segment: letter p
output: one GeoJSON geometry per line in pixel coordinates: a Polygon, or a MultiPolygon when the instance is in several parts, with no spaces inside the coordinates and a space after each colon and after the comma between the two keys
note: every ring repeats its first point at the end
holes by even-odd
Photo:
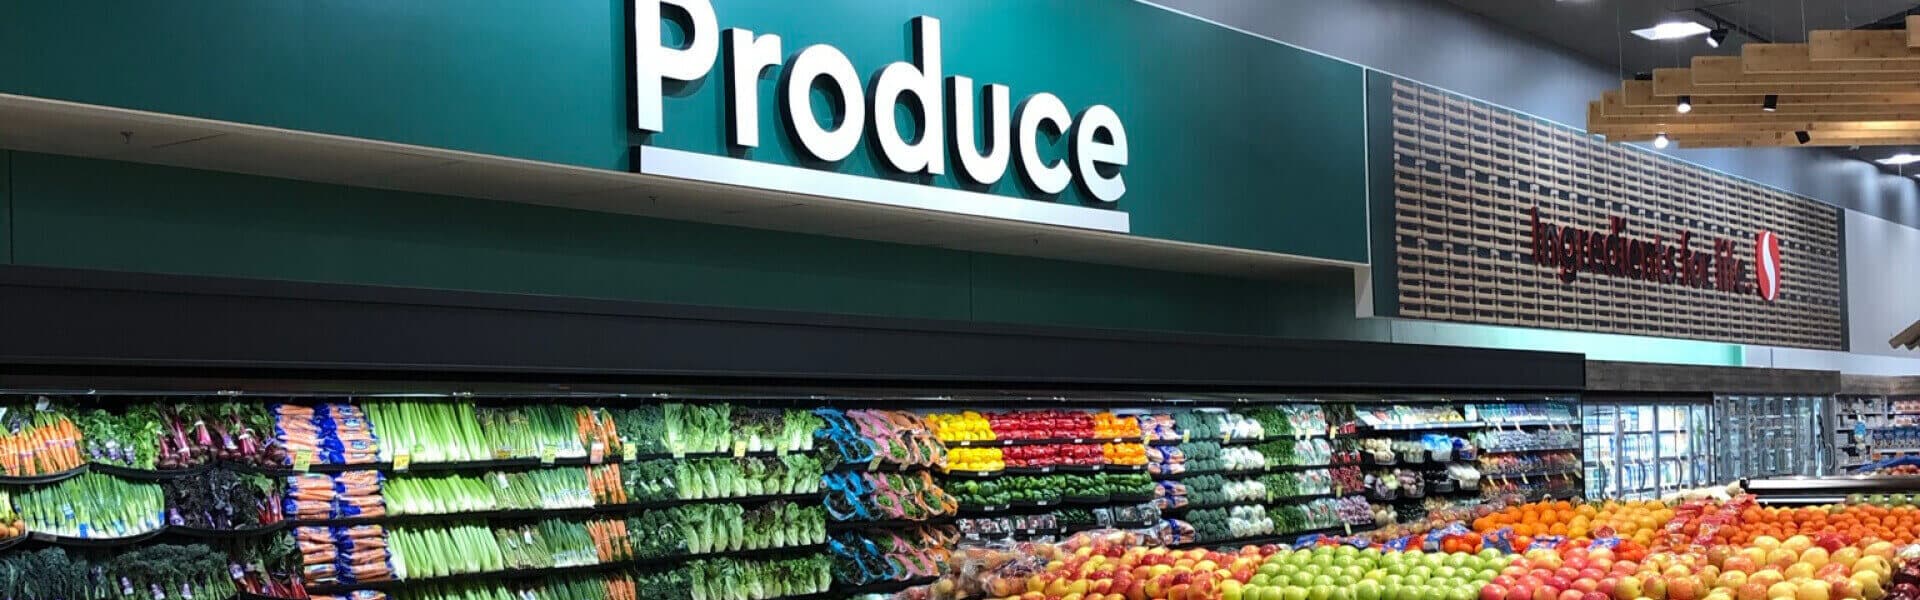
{"type": "Polygon", "coordinates": [[[633,0],[634,57],[631,63],[635,80],[635,103],[634,128],[657,133],[664,130],[663,82],[668,79],[685,82],[702,78],[710,71],[718,53],[719,37],[715,12],[708,0],[633,0]],[[685,31],[688,40],[685,48],[670,47],[662,41],[662,5],[673,4],[688,15],[685,31]]]}

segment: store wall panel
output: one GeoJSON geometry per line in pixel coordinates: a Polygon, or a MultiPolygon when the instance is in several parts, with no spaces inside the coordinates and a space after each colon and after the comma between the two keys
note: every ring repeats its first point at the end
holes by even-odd
{"type": "MultiPolygon", "coordinates": [[[[611,169],[628,169],[634,143],[726,156],[721,60],[706,78],[676,91],[666,101],[667,130],[647,138],[629,129],[627,0],[520,2],[509,0],[342,1],[321,3],[195,2],[78,0],[52,3],[16,3],[0,21],[0,92],[140,109],[611,169]]],[[[719,25],[781,35],[786,56],[810,44],[829,43],[847,54],[862,77],[913,56],[908,19],[925,14],[941,18],[946,73],[1011,86],[1014,103],[1039,92],[1054,92],[1074,112],[1095,104],[1109,105],[1122,117],[1129,138],[1128,191],[1117,206],[1130,214],[1134,235],[1360,262],[1366,261],[1361,68],[1135,2],[865,1],[714,0],[719,25]]],[[[848,159],[832,166],[798,159],[776,115],[775,77],[761,81],[762,144],[751,159],[873,176],[881,173],[870,138],[848,159]]],[[[1010,174],[986,192],[1032,198],[1010,174]]],[[[927,184],[958,188],[950,169],[927,184]]],[[[1083,191],[1071,187],[1057,202],[1083,203],[1083,191]]],[[[1066,144],[1050,143],[1050,159],[1066,144]]]]}
{"type": "Polygon", "coordinates": [[[1920,358],[1920,351],[1891,347],[1887,341],[1920,318],[1920,271],[1920,231],[1862,213],[1847,210],[1846,219],[1847,292],[1851,352],[1920,358]]]}
{"type": "Polygon", "coordinates": [[[1271,299],[1283,284],[802,235],[469,199],[423,195],[51,155],[16,152],[18,263],[39,266],[503,292],[918,318],[1265,335],[1289,315],[1271,299]]]}
{"type": "Polygon", "coordinates": [[[0,150],[0,264],[10,264],[12,260],[12,185],[11,166],[14,153],[10,151],[0,150]]]}
{"type": "Polygon", "coordinates": [[[1384,315],[1482,324],[1838,350],[1845,348],[1846,325],[1842,275],[1840,210],[1814,200],[1588,136],[1580,131],[1403,79],[1375,73],[1370,80],[1370,103],[1391,105],[1391,117],[1374,126],[1375,273],[1376,311],[1384,315]],[[1770,253],[1755,252],[1763,240],[1778,246],[1770,253]]]}

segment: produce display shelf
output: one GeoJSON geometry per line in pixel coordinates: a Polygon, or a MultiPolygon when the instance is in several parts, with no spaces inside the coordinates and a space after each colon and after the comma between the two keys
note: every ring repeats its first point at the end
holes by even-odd
{"type": "MultiPolygon", "coordinates": [[[[548,461],[537,458],[515,458],[491,460],[448,462],[412,462],[407,469],[395,471],[391,462],[351,464],[314,463],[304,472],[321,473],[335,473],[371,470],[387,473],[537,469],[555,467],[575,467],[669,459],[720,458],[736,457],[734,452],[691,452],[682,454],[658,453],[638,454],[634,461],[625,461],[620,457],[611,457],[598,463],[592,462],[589,457],[563,457],[548,461]]],[[[272,476],[294,475],[303,472],[292,468],[264,468],[243,463],[222,463],[235,468],[272,476]]],[[[772,457],[787,453],[766,450],[744,452],[740,456],[772,457]]]]}
{"type": "Polygon", "coordinates": [[[1146,439],[1139,437],[1128,437],[1096,438],[1060,438],[978,440],[945,441],[941,442],[948,448],[973,447],[996,447],[1061,444],[1147,443],[1146,439]]]}
{"type": "Polygon", "coordinates": [[[32,541],[67,547],[86,548],[112,548],[139,544],[161,536],[167,533],[168,527],[161,527],[152,531],[129,536],[114,538],[81,538],[61,536],[38,532],[29,532],[26,537],[32,541]]]}
{"type": "Polygon", "coordinates": [[[1563,475],[1581,475],[1582,467],[1565,467],[1567,468],[1549,469],[1505,474],[1483,473],[1481,479],[1510,479],[1544,477],[1563,475]]]}
{"type": "Polygon", "coordinates": [[[0,550],[6,550],[19,545],[29,539],[30,535],[20,535],[4,540],[0,540],[0,550]]]}
{"type": "Polygon", "coordinates": [[[1115,473],[1132,473],[1145,472],[1148,468],[1144,465],[1059,465],[1042,467],[1009,467],[1004,469],[991,471],[963,470],[946,470],[942,474],[949,477],[982,479],[1007,476],[1026,475],[1045,475],[1057,473],[1087,474],[1104,472],[1115,473]]]}
{"type": "Polygon", "coordinates": [[[284,531],[292,527],[292,521],[283,520],[277,523],[257,527],[238,529],[215,529],[179,526],[170,526],[165,528],[165,532],[170,535],[199,539],[228,539],[256,537],[284,531]]]}
{"type": "MultiPolygon", "coordinates": [[[[1349,526],[1342,525],[1330,527],[1319,528],[1290,532],[1258,535],[1201,542],[1192,542],[1169,545],[1170,548],[1179,549],[1274,544],[1290,544],[1300,537],[1319,534],[1345,533],[1349,530],[1349,526]]],[[[1355,533],[1376,529],[1378,524],[1352,525],[1350,530],[1355,533]]]]}
{"type": "Polygon", "coordinates": [[[435,585],[481,578],[492,580],[513,580],[539,578],[555,575],[571,575],[603,572],[647,565],[672,564],[701,559],[728,557],[733,558],[750,558],[825,551],[826,543],[799,546],[692,554],[686,554],[640,559],[616,561],[595,564],[531,569],[513,569],[502,571],[458,574],[439,577],[347,584],[306,586],[309,596],[332,595],[344,595],[360,590],[391,592],[415,586],[435,585]]]}
{"type": "Polygon", "coordinates": [[[1229,476],[1248,475],[1255,475],[1265,473],[1265,469],[1211,469],[1209,470],[1191,470],[1178,473],[1166,473],[1152,475],[1155,480],[1172,480],[1211,475],[1229,476]]]}
{"type": "Polygon", "coordinates": [[[1565,419],[1505,419],[1487,420],[1483,419],[1481,422],[1490,427],[1577,427],[1581,425],[1580,421],[1565,419]]]}
{"type": "Polygon", "coordinates": [[[786,599],[787,600],[808,600],[833,598],[837,599],[870,594],[892,594],[910,588],[934,583],[940,579],[936,576],[928,576],[899,581],[888,581],[871,583],[859,586],[837,587],[826,593],[786,599]]]}
{"type": "Polygon", "coordinates": [[[837,472],[846,472],[897,473],[936,469],[931,466],[882,462],[876,463],[842,462],[834,466],[831,470],[837,472]]]}
{"type": "Polygon", "coordinates": [[[1157,526],[1161,521],[1156,519],[1130,522],[1114,523],[1104,525],[1097,523],[1086,523],[1063,526],[1062,531],[1067,534],[1104,529],[1137,529],[1157,526]]]}
{"type": "Polygon", "coordinates": [[[327,519],[305,519],[292,521],[293,526],[345,526],[459,519],[534,519],[565,516],[585,516],[623,514],[643,510],[702,504],[731,504],[754,505],[784,501],[805,502],[818,502],[823,497],[820,492],[809,493],[665,500],[587,507],[528,509],[507,509],[469,512],[394,514],[376,517],[350,517],[327,519]]]}
{"type": "Polygon", "coordinates": [[[1560,452],[1577,451],[1582,449],[1577,446],[1565,446],[1561,447],[1530,448],[1514,448],[1484,449],[1478,452],[1481,455],[1519,454],[1530,453],[1560,452]]]}
{"type": "Polygon", "coordinates": [[[939,525],[951,523],[955,520],[956,515],[945,515],[923,520],[882,520],[860,521],[828,521],[828,530],[890,529],[902,529],[925,525],[939,525]]]}
{"type": "Polygon", "coordinates": [[[89,471],[89,465],[83,464],[78,467],[64,472],[35,476],[12,476],[0,477],[0,485],[34,485],[58,482],[80,476],[89,471]]]}
{"type": "Polygon", "coordinates": [[[183,469],[165,470],[148,470],[101,463],[92,463],[87,467],[94,472],[127,479],[154,481],[175,479],[197,475],[205,473],[216,466],[225,465],[224,461],[216,461],[183,469]]]}
{"type": "Polygon", "coordinates": [[[1487,424],[1481,421],[1459,421],[1455,422],[1426,423],[1398,424],[1361,425],[1365,429],[1377,432],[1409,432],[1435,430],[1470,429],[1477,429],[1487,427],[1487,424]]]}

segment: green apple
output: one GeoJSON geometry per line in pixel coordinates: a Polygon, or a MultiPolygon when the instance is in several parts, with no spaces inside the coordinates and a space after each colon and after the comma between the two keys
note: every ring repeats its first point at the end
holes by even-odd
{"type": "Polygon", "coordinates": [[[1434,570],[1435,575],[1441,578],[1453,578],[1459,574],[1459,570],[1453,566],[1442,566],[1434,570]]]}
{"type": "Polygon", "coordinates": [[[1289,592],[1298,588],[1267,587],[1261,590],[1259,600],[1305,600],[1306,597],[1305,590],[1299,590],[1299,594],[1297,598],[1290,596],[1289,592]]]}
{"type": "Polygon", "coordinates": [[[1335,553],[1341,556],[1351,557],[1356,556],[1360,553],[1359,549],[1349,545],[1342,544],[1335,548],[1335,553]]]}
{"type": "Polygon", "coordinates": [[[1307,600],[1330,600],[1332,590],[1330,586],[1322,585],[1315,585],[1307,589],[1307,600]]]}
{"type": "Polygon", "coordinates": [[[1382,591],[1379,583],[1373,580],[1364,580],[1359,582],[1354,586],[1353,591],[1354,600],[1381,600],[1381,595],[1382,591]]]}
{"type": "Polygon", "coordinates": [[[1263,573],[1257,573],[1248,580],[1247,584],[1254,586],[1267,586],[1271,580],[1269,574],[1263,573]]]}
{"type": "Polygon", "coordinates": [[[1420,600],[1447,600],[1448,593],[1443,588],[1435,586],[1429,586],[1423,589],[1422,595],[1420,600]]]}
{"type": "Polygon", "coordinates": [[[1331,586],[1335,585],[1334,579],[1328,575],[1315,575],[1312,581],[1312,584],[1317,587],[1326,586],[1331,586]]]}
{"type": "Polygon", "coordinates": [[[1307,600],[1308,592],[1306,587],[1294,586],[1288,586],[1281,588],[1267,588],[1281,591],[1281,600],[1307,600]]]}
{"type": "Polygon", "coordinates": [[[1383,584],[1399,587],[1405,585],[1406,581],[1405,575],[1401,574],[1388,574],[1383,580],[1383,584]]]}
{"type": "Polygon", "coordinates": [[[1332,589],[1330,595],[1329,600],[1354,600],[1351,586],[1340,586],[1332,589]]]}
{"type": "Polygon", "coordinates": [[[1271,563],[1266,563],[1257,568],[1256,572],[1261,574],[1270,575],[1278,574],[1283,571],[1279,565],[1271,563]]]}

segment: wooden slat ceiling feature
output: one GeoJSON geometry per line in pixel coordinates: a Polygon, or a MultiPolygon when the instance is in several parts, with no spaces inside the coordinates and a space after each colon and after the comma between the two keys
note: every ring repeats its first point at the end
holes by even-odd
{"type": "Polygon", "coordinates": [[[1908,17],[1906,30],[1813,31],[1805,44],[1745,44],[1739,57],[1706,56],[1693,58],[1689,68],[1655,69],[1648,80],[1625,80],[1620,90],[1607,92],[1589,105],[1588,130],[1616,141],[1650,140],[1661,133],[1682,147],[1741,147],[1815,145],[1910,145],[1920,141],[1920,17],[1908,17]],[[1683,114],[1675,109],[1683,95],[1693,109],[1683,114]],[[1763,104],[1771,95],[1776,110],[1763,110],[1763,104]],[[1810,140],[1802,144],[1796,132],[1806,132],[1810,140]]]}
{"type": "MultiPolygon", "coordinates": [[[[1884,94],[1847,94],[1843,95],[1823,94],[1780,95],[1778,105],[1783,108],[1790,106],[1817,105],[1847,106],[1868,105],[1920,105],[1920,85],[1911,93],[1884,94]]],[[[1629,80],[1624,82],[1619,95],[1622,106],[1637,107],[1661,107],[1671,111],[1675,105],[1676,97],[1655,95],[1652,81],[1629,80]]],[[[1695,109],[1705,106],[1747,106],[1758,112],[1763,104],[1764,94],[1753,95],[1707,96],[1691,98],[1695,109]]]]}
{"type": "Polygon", "coordinates": [[[1743,71],[1750,74],[1811,72],[1820,71],[1838,73],[1920,71],[1920,62],[1901,60],[1858,60],[1813,62],[1808,44],[1784,43],[1749,43],[1742,46],[1740,60],[1743,71]]]}
{"type": "MultiPolygon", "coordinates": [[[[1738,135],[1710,136],[1701,135],[1677,137],[1676,145],[1685,148],[1703,148],[1718,147],[1741,148],[1801,146],[1843,147],[1861,145],[1920,145],[1920,132],[1901,135],[1876,134],[1872,135],[1852,135],[1847,132],[1809,132],[1810,141],[1802,145],[1792,132],[1767,132],[1738,135]]],[[[1651,142],[1656,134],[1609,135],[1609,141],[1620,142],[1651,142]]]]}

